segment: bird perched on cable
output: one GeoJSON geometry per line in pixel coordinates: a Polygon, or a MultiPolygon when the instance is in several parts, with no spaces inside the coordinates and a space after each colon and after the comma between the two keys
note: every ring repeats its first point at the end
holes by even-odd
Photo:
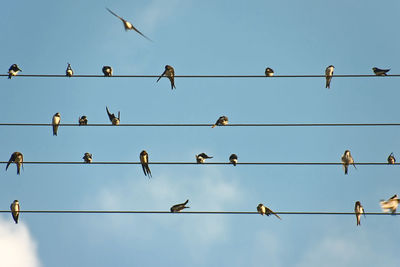
{"type": "Polygon", "coordinates": [[[66,71],[66,76],[71,77],[73,76],[73,71],[71,67],[70,63],[66,63],[68,64],[66,71]]]}
{"type": "Polygon", "coordinates": [[[355,207],[354,209],[356,217],[357,222],[357,226],[361,225],[360,224],[361,216],[361,214],[364,214],[365,217],[365,212],[363,207],[360,202],[361,201],[356,201],[355,203],[355,207]]]}
{"type": "Polygon", "coordinates": [[[348,174],[348,167],[351,163],[353,165],[355,169],[357,169],[354,162],[354,159],[353,159],[349,150],[345,150],[345,151],[341,159],[345,173],[346,174],[348,174]]]}
{"type": "Polygon", "coordinates": [[[150,178],[152,177],[151,171],[148,164],[149,160],[148,154],[144,149],[140,154],[140,160],[144,174],[150,178]]]}
{"type": "Polygon", "coordinates": [[[92,163],[92,155],[93,154],[86,152],[83,157],[84,162],[87,163],[92,163]]]}
{"type": "Polygon", "coordinates": [[[109,9],[107,8],[106,8],[110,13],[120,19],[123,23],[124,27],[126,31],[130,30],[134,30],[135,31],[145,38],[150,41],[152,41],[151,39],[146,36],[131,24],[130,22],[119,16],[115,13],[109,9]]]}
{"type": "Polygon", "coordinates": [[[109,77],[112,76],[113,72],[112,68],[109,66],[103,66],[102,71],[105,77],[109,77]]]}
{"type": "Polygon", "coordinates": [[[184,203],[178,204],[175,205],[170,208],[170,211],[173,213],[179,212],[184,209],[187,208],[191,208],[186,206],[186,205],[189,201],[190,200],[186,200],[184,203]]]}
{"type": "Polygon", "coordinates": [[[211,157],[205,154],[206,153],[202,153],[198,155],[195,155],[196,159],[196,162],[199,163],[204,163],[206,159],[214,158],[211,155],[211,157]]]}
{"type": "Polygon", "coordinates": [[[386,73],[390,71],[390,69],[380,69],[375,67],[373,68],[372,69],[375,75],[380,76],[385,76],[388,74],[386,73]]]}
{"type": "Polygon", "coordinates": [[[19,216],[20,210],[20,205],[18,200],[14,200],[10,206],[11,213],[14,220],[17,225],[18,223],[19,216]]]}
{"type": "Polygon", "coordinates": [[[86,125],[88,124],[88,120],[86,116],[84,115],[81,117],[79,117],[79,126],[86,125]]]}
{"type": "Polygon", "coordinates": [[[235,154],[231,154],[229,158],[230,163],[232,163],[235,167],[238,161],[238,156],[235,154]]]}
{"type": "Polygon", "coordinates": [[[8,74],[8,79],[10,79],[13,77],[11,76],[15,76],[19,73],[18,72],[22,71],[18,66],[17,64],[14,64],[10,66],[8,73],[9,75],[8,74]]]}
{"type": "Polygon", "coordinates": [[[388,156],[387,160],[389,165],[390,164],[395,164],[396,162],[396,160],[394,156],[393,152],[388,156]]]}
{"type": "Polygon", "coordinates": [[[270,77],[274,75],[274,72],[272,68],[267,67],[265,70],[265,75],[268,77],[270,77]]]}
{"type": "Polygon", "coordinates": [[[53,136],[57,136],[58,129],[60,122],[61,119],[60,114],[58,111],[57,113],[53,115],[52,122],[53,132],[53,136]]]}
{"type": "Polygon", "coordinates": [[[156,82],[157,82],[162,78],[160,77],[166,76],[170,81],[171,85],[171,89],[176,89],[174,81],[175,74],[174,72],[174,68],[172,66],[168,65],[166,65],[164,71],[157,80],[156,82]]]}
{"type": "Polygon", "coordinates": [[[217,126],[226,126],[228,123],[228,117],[224,116],[221,116],[221,118],[220,116],[214,125],[212,125],[212,128],[215,128],[217,126]]]}
{"type": "Polygon", "coordinates": [[[21,174],[20,173],[21,167],[23,168],[23,154],[20,152],[13,152],[6,166],[6,171],[11,163],[15,163],[17,166],[17,175],[21,174]]]}
{"type": "Polygon", "coordinates": [[[325,71],[326,83],[326,88],[330,89],[330,84],[333,74],[334,70],[334,66],[332,65],[331,65],[327,67],[325,71]]]}
{"type": "Polygon", "coordinates": [[[386,201],[382,200],[380,202],[381,207],[384,213],[385,212],[389,212],[389,210],[392,214],[396,213],[396,210],[399,204],[399,200],[400,201],[396,193],[395,195],[391,197],[391,198],[386,201]]]}
{"type": "Polygon", "coordinates": [[[120,111],[118,111],[118,117],[117,117],[112,113],[109,112],[108,107],[106,107],[106,109],[109,119],[113,126],[114,125],[119,125],[120,121],[120,111]]]}
{"type": "Polygon", "coordinates": [[[259,212],[261,215],[265,215],[270,216],[272,214],[276,216],[277,218],[281,219],[279,215],[278,215],[270,209],[262,204],[261,202],[257,207],[258,214],[259,212]]]}

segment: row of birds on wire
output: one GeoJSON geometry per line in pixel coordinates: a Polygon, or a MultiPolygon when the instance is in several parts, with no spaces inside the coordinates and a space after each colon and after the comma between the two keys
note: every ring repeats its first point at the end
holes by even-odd
{"type": "MultiPolygon", "coordinates": [[[[390,212],[394,215],[395,214],[400,201],[400,200],[396,194],[387,200],[381,200],[380,203],[381,208],[385,213],[390,212]]],[[[365,217],[365,212],[364,208],[361,204],[360,201],[356,201],[355,204],[354,212],[356,216],[356,225],[359,226],[361,225],[361,217],[362,213],[365,217]]],[[[20,211],[20,205],[18,200],[14,200],[11,205],[10,208],[12,216],[16,224],[18,224],[19,217],[20,211]]],[[[278,214],[267,207],[261,203],[257,207],[257,212],[262,215],[266,215],[268,216],[273,215],[280,219],[282,218],[278,214]]],[[[186,206],[190,200],[186,200],[185,202],[174,205],[170,208],[170,212],[175,213],[180,212],[185,209],[190,208],[189,206],[186,206]]]]}

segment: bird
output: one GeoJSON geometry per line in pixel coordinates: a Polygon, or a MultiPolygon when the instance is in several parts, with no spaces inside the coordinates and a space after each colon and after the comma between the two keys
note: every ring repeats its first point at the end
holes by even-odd
{"type": "Polygon", "coordinates": [[[393,214],[397,213],[396,212],[396,210],[399,204],[399,200],[400,201],[396,193],[395,195],[391,197],[391,198],[386,201],[382,200],[380,202],[381,207],[384,213],[385,212],[389,212],[389,211],[393,214]]]}
{"type": "Polygon", "coordinates": [[[326,88],[330,89],[330,84],[334,70],[334,66],[332,65],[331,65],[327,67],[325,71],[326,83],[326,88]]]}
{"type": "Polygon", "coordinates": [[[103,66],[102,71],[105,77],[109,77],[112,76],[113,72],[112,68],[109,66],[103,66]]]}
{"type": "Polygon", "coordinates": [[[260,215],[265,215],[270,216],[272,214],[276,216],[277,218],[281,219],[281,217],[274,212],[272,210],[265,206],[261,203],[257,206],[257,209],[258,213],[262,214],[260,215]]]}
{"type": "Polygon", "coordinates": [[[144,149],[140,154],[140,160],[144,174],[150,178],[152,177],[151,171],[148,164],[149,160],[148,154],[144,149]]]}
{"type": "Polygon", "coordinates": [[[364,214],[365,217],[365,212],[363,207],[360,202],[361,201],[356,201],[355,203],[355,207],[354,209],[356,217],[357,222],[357,226],[360,225],[361,215],[362,214],[364,214]]]}
{"type": "Polygon", "coordinates": [[[386,76],[387,74],[388,71],[389,73],[390,69],[380,69],[376,67],[375,67],[373,68],[372,69],[375,75],[380,76],[386,76]]]}
{"type": "Polygon", "coordinates": [[[174,75],[175,77],[174,68],[172,66],[168,65],[166,65],[164,71],[157,80],[156,82],[157,82],[162,78],[160,77],[166,76],[170,80],[171,86],[171,90],[176,89],[174,81],[174,75]]]}
{"type": "Polygon", "coordinates": [[[232,163],[235,167],[238,161],[238,156],[235,154],[231,154],[229,158],[231,164],[232,163]]]}
{"type": "Polygon", "coordinates": [[[58,111],[57,113],[53,115],[52,122],[53,132],[53,136],[57,136],[58,129],[60,122],[61,119],[60,114],[58,111]]]}
{"type": "Polygon", "coordinates": [[[123,23],[125,30],[126,31],[130,30],[134,30],[135,31],[148,40],[152,42],[152,40],[146,36],[131,24],[130,22],[119,16],[115,13],[109,9],[107,8],[106,8],[110,13],[120,19],[123,23]]]}
{"type": "Polygon", "coordinates": [[[351,163],[353,165],[355,169],[357,169],[354,162],[354,159],[353,159],[349,150],[345,150],[345,151],[341,159],[345,173],[346,174],[348,174],[348,167],[351,163]]]}
{"type": "Polygon", "coordinates": [[[393,151],[388,157],[387,160],[389,165],[390,164],[395,164],[396,160],[394,156],[393,151]]]}
{"type": "Polygon", "coordinates": [[[20,152],[13,152],[6,166],[6,171],[11,163],[15,163],[17,166],[17,175],[21,174],[20,173],[21,167],[23,168],[23,154],[20,152]]]}
{"type": "Polygon", "coordinates": [[[178,204],[175,205],[170,208],[170,211],[173,213],[179,212],[184,209],[187,208],[191,208],[186,206],[186,205],[189,201],[190,200],[186,200],[184,203],[178,204]]]}
{"type": "Polygon", "coordinates": [[[66,63],[68,64],[66,71],[66,76],[71,77],[73,76],[73,71],[71,67],[70,63],[66,63]]]}
{"type": "Polygon", "coordinates": [[[12,215],[13,218],[16,224],[18,224],[19,215],[20,211],[20,205],[18,200],[14,200],[11,205],[10,208],[12,215]]]}
{"type": "Polygon", "coordinates": [[[108,109],[108,107],[106,107],[106,109],[110,122],[111,120],[112,125],[119,125],[120,121],[120,111],[118,111],[118,117],[117,117],[113,114],[110,113],[108,109]]]}
{"type": "Polygon", "coordinates": [[[205,161],[205,159],[209,159],[214,157],[211,156],[211,157],[205,154],[206,153],[202,153],[198,155],[195,155],[197,163],[204,163],[205,161]]]}
{"type": "Polygon", "coordinates": [[[83,157],[84,162],[87,163],[92,163],[92,155],[93,154],[86,152],[83,157]]]}
{"type": "Polygon", "coordinates": [[[212,125],[212,128],[215,128],[217,126],[226,126],[228,123],[228,117],[224,116],[221,116],[221,118],[220,116],[214,125],[212,125]]]}
{"type": "Polygon", "coordinates": [[[274,75],[274,72],[272,68],[267,67],[265,70],[265,75],[268,77],[270,77],[274,75]]]}
{"type": "Polygon", "coordinates": [[[86,125],[88,124],[88,121],[86,116],[84,115],[81,117],[79,117],[79,126],[86,125]]]}
{"type": "Polygon", "coordinates": [[[10,79],[13,77],[11,76],[15,76],[19,73],[18,72],[22,71],[18,66],[17,64],[14,64],[10,66],[8,73],[9,75],[8,74],[8,79],[10,79]]]}

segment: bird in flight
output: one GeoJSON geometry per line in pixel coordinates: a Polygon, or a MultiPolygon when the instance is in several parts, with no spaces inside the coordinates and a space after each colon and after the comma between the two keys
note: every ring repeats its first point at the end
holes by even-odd
{"type": "Polygon", "coordinates": [[[186,206],[186,205],[189,201],[190,200],[186,200],[184,203],[178,204],[175,205],[170,208],[170,211],[173,213],[179,212],[184,209],[187,208],[191,208],[186,206]]]}
{"type": "Polygon", "coordinates": [[[7,170],[9,166],[13,161],[17,166],[17,173],[19,176],[21,167],[23,168],[23,154],[20,152],[13,152],[6,166],[6,170],[7,170]]]}
{"type": "Polygon", "coordinates": [[[400,199],[398,197],[396,193],[395,195],[391,197],[391,198],[386,201],[382,200],[380,202],[381,207],[384,212],[389,212],[389,210],[392,214],[396,213],[396,210],[399,204],[400,199]]]}

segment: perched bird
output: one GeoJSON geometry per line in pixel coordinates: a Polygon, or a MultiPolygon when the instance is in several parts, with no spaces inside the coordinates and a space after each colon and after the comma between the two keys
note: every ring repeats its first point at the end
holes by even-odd
{"type": "Polygon", "coordinates": [[[52,122],[53,132],[53,136],[57,136],[57,133],[60,122],[61,119],[60,114],[58,111],[54,116],[53,114],[52,122]]]}
{"type": "Polygon", "coordinates": [[[231,154],[229,158],[231,164],[232,163],[235,167],[238,161],[238,156],[235,154],[231,154]]]}
{"type": "Polygon", "coordinates": [[[206,153],[202,153],[198,155],[195,155],[197,163],[204,163],[205,161],[205,159],[209,159],[214,157],[211,156],[211,157],[205,154],[206,153]]]}
{"type": "Polygon", "coordinates": [[[170,81],[171,85],[171,89],[176,89],[174,82],[174,75],[175,77],[174,68],[172,66],[168,65],[166,65],[164,71],[157,80],[156,82],[157,82],[162,78],[160,77],[167,76],[170,81]]]}
{"type": "Polygon", "coordinates": [[[327,67],[325,71],[326,81],[326,88],[330,89],[330,84],[334,70],[334,66],[332,65],[331,65],[327,67]]]}
{"type": "Polygon", "coordinates": [[[262,204],[261,202],[257,207],[258,214],[259,212],[261,215],[265,215],[270,216],[272,214],[276,216],[277,218],[281,219],[279,215],[278,215],[270,209],[262,204]]]}
{"type": "Polygon", "coordinates": [[[228,123],[228,117],[224,116],[220,116],[222,117],[219,117],[215,124],[211,127],[214,128],[217,126],[226,126],[228,123]]]}
{"type": "Polygon", "coordinates": [[[105,77],[109,77],[112,76],[113,72],[112,68],[109,66],[103,66],[102,71],[105,77]]]}
{"type": "Polygon", "coordinates": [[[87,163],[92,163],[92,155],[93,154],[86,152],[83,157],[84,162],[87,163]]]}
{"type": "Polygon", "coordinates": [[[191,208],[186,206],[186,205],[189,201],[190,200],[186,200],[184,203],[178,204],[175,205],[170,208],[170,211],[173,213],[179,212],[184,209],[187,208],[191,208]]]}
{"type": "Polygon", "coordinates": [[[16,224],[18,224],[19,215],[20,211],[20,207],[19,202],[18,200],[14,200],[11,205],[10,208],[12,215],[13,218],[16,224]]]}
{"type": "Polygon", "coordinates": [[[18,66],[17,64],[14,64],[10,66],[8,73],[9,75],[8,74],[8,79],[10,79],[13,77],[11,76],[15,76],[19,73],[18,72],[22,71],[18,66]]]}
{"type": "Polygon", "coordinates": [[[108,109],[108,107],[106,107],[106,109],[110,122],[111,120],[112,125],[119,125],[120,121],[120,111],[118,111],[118,117],[117,117],[113,114],[110,113],[108,109]]]}
{"type": "Polygon", "coordinates": [[[148,165],[149,159],[148,154],[144,149],[140,154],[140,160],[144,174],[150,178],[152,177],[150,168],[149,167],[149,163],[148,165]]]}
{"type": "Polygon", "coordinates": [[[388,74],[386,73],[390,71],[390,69],[380,69],[375,67],[373,68],[372,69],[375,74],[375,75],[380,76],[385,76],[388,74]]]}
{"type": "Polygon", "coordinates": [[[268,77],[270,77],[274,75],[274,72],[272,68],[267,67],[265,70],[265,75],[268,77]]]}
{"type": "Polygon", "coordinates": [[[6,166],[6,171],[11,163],[15,163],[17,166],[17,173],[19,176],[21,167],[21,165],[23,169],[23,154],[20,152],[13,152],[6,166]]]}
{"type": "Polygon", "coordinates": [[[349,150],[345,150],[345,151],[341,159],[345,173],[346,174],[348,174],[348,167],[351,163],[353,165],[355,169],[357,169],[354,162],[354,159],[353,159],[349,150]]]}
{"type": "Polygon", "coordinates": [[[357,222],[357,226],[360,225],[361,215],[362,214],[364,214],[365,217],[365,212],[363,207],[359,201],[357,201],[355,202],[355,206],[354,210],[356,215],[357,222]]]}
{"type": "Polygon", "coordinates": [[[106,8],[109,12],[118,18],[123,22],[124,27],[126,31],[130,30],[134,30],[135,31],[145,38],[150,41],[152,41],[151,39],[146,36],[133,26],[131,23],[119,16],[115,13],[109,9],[107,8],[106,8]]]}
{"type": "Polygon", "coordinates": [[[71,77],[73,76],[73,71],[71,67],[70,63],[66,63],[68,64],[66,71],[66,76],[71,77]]]}
{"type": "Polygon", "coordinates": [[[381,207],[384,213],[385,212],[389,212],[389,210],[392,214],[396,213],[396,210],[399,204],[399,200],[400,201],[396,193],[395,195],[391,197],[391,198],[386,201],[382,200],[380,202],[381,207]]]}
{"type": "Polygon", "coordinates": [[[81,117],[79,117],[79,126],[86,125],[88,124],[88,121],[86,116],[84,115],[81,117]]]}
{"type": "Polygon", "coordinates": [[[388,157],[387,160],[389,165],[390,164],[395,164],[396,160],[394,156],[393,151],[388,157]]]}

